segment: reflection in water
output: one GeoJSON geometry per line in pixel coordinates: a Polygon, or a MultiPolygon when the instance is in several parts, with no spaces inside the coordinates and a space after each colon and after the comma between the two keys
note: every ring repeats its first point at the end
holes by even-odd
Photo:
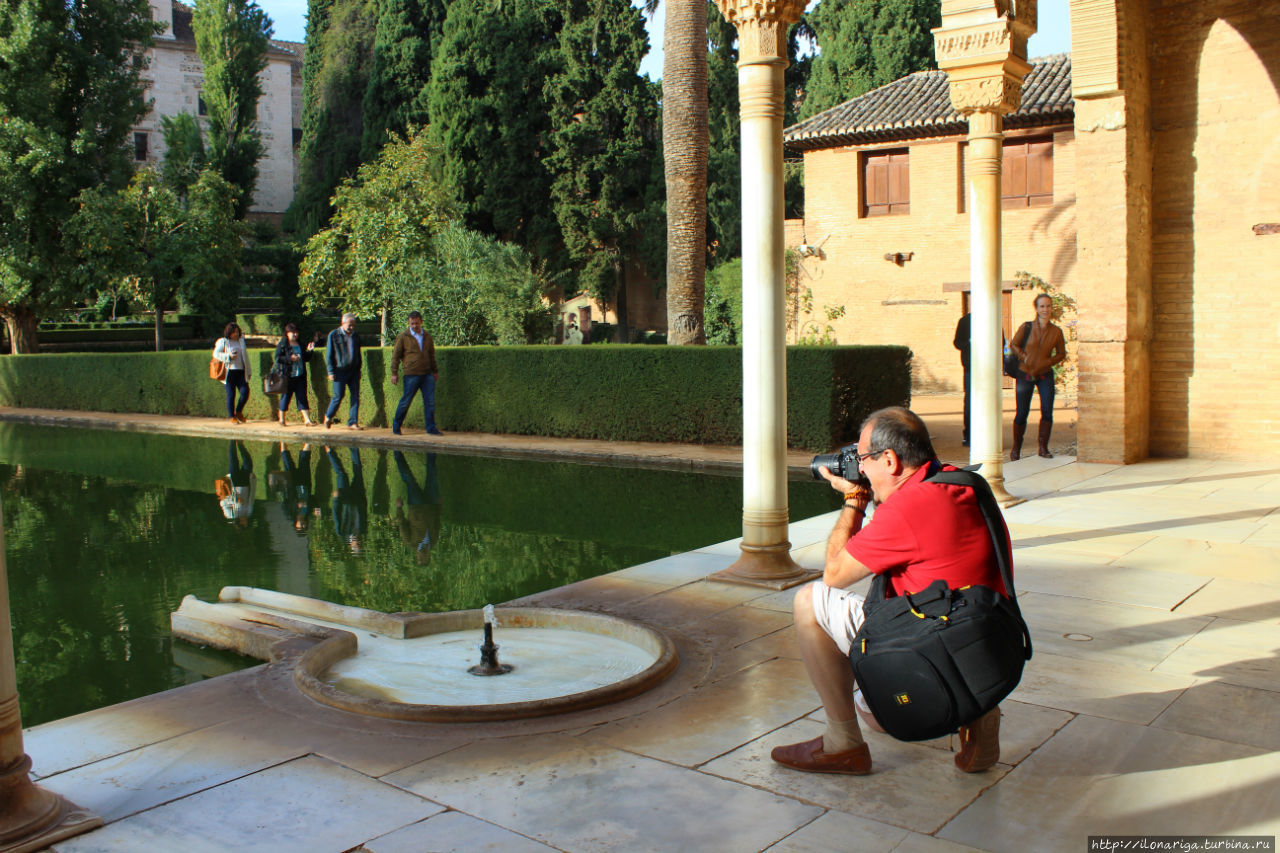
{"type": "MultiPolygon", "coordinates": [[[[23,723],[28,726],[197,680],[201,675],[175,664],[168,618],[186,593],[213,601],[222,585],[254,585],[378,610],[440,612],[500,602],[737,536],[741,525],[741,482],[735,477],[420,453],[377,453],[339,448],[313,454],[310,447],[0,424],[0,486],[23,723]],[[218,501],[210,501],[210,479],[216,480],[218,501]]],[[[791,484],[793,518],[830,510],[830,490],[808,482],[791,484]]],[[[257,662],[183,647],[181,661],[208,674],[257,662]]]]}

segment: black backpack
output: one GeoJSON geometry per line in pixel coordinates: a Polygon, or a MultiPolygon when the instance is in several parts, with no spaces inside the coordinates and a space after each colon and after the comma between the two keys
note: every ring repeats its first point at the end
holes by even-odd
{"type": "Polygon", "coordinates": [[[1033,655],[1030,635],[1016,602],[1010,563],[1011,555],[998,506],[986,481],[972,470],[936,471],[924,481],[973,488],[995,547],[1000,574],[1009,598],[982,584],[952,590],[940,579],[919,593],[889,598],[884,574],[877,574],[865,602],[865,619],[854,640],[849,656],[855,678],[870,710],[887,733],[903,741],[927,740],[952,733],[998,705],[1019,683],[1025,662],[1033,655]]]}

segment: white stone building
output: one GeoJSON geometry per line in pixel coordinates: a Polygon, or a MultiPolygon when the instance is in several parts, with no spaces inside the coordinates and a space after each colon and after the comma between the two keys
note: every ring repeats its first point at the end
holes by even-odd
{"type": "MultiPolygon", "coordinates": [[[[257,217],[277,220],[292,202],[295,189],[297,141],[300,137],[300,116],[303,44],[273,40],[267,56],[267,66],[261,75],[263,94],[258,105],[258,124],[265,147],[250,213],[257,217]]],[[[185,112],[204,116],[200,93],[203,80],[203,67],[197,52],[191,24],[193,11],[190,6],[171,0],[151,0],[153,18],[167,25],[165,32],[156,37],[150,56],[148,97],[153,99],[152,110],[134,130],[133,146],[135,162],[139,164],[160,164],[165,150],[160,118],[185,112]]]]}

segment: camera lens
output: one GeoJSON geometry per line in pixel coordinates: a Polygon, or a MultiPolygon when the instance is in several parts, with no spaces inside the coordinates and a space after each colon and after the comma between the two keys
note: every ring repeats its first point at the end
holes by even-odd
{"type": "Polygon", "coordinates": [[[823,479],[819,469],[824,466],[838,475],[840,472],[840,453],[834,453],[832,454],[820,454],[814,457],[811,462],[810,469],[812,477],[817,480],[823,479]]]}

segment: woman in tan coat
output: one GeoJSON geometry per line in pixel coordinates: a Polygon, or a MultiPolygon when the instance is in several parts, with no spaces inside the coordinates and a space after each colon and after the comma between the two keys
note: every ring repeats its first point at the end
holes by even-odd
{"type": "Polygon", "coordinates": [[[1065,339],[1062,330],[1051,322],[1052,300],[1048,294],[1040,294],[1035,300],[1036,319],[1023,324],[1010,341],[1010,349],[1019,359],[1015,388],[1016,412],[1013,427],[1013,443],[1010,460],[1019,460],[1033,392],[1038,390],[1040,401],[1038,452],[1041,457],[1052,458],[1048,445],[1052,430],[1055,389],[1054,367],[1066,358],[1065,339]]]}

